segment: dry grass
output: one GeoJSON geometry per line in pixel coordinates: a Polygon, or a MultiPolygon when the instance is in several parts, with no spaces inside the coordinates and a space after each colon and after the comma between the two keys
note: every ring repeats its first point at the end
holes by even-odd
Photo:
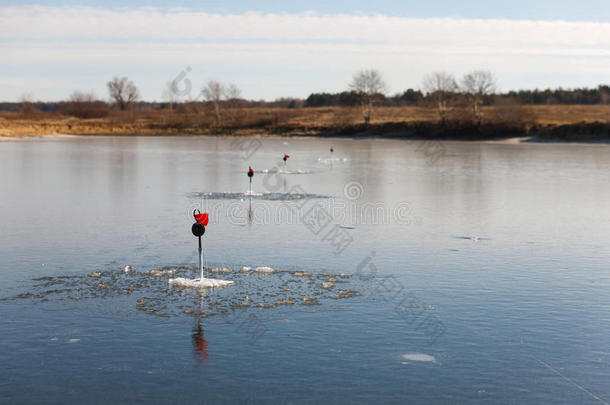
{"type": "MultiPolygon", "coordinates": [[[[51,113],[34,112],[26,116],[20,113],[0,112],[0,136],[10,136],[14,137],[38,135],[67,134],[129,135],[134,134],[151,135],[210,134],[216,133],[261,134],[288,132],[299,133],[314,133],[318,131],[328,132],[363,123],[359,108],[337,107],[288,109],[278,108],[259,108],[245,109],[235,113],[220,127],[216,126],[213,115],[205,110],[178,112],[161,111],[115,112],[104,118],[82,119],[51,113]]],[[[483,111],[484,119],[490,123],[519,123],[527,126],[538,125],[559,125],[597,122],[610,123],[610,105],[585,106],[581,105],[559,106],[532,106],[502,105],[504,106],[485,107],[483,111]]],[[[371,124],[397,123],[438,122],[438,116],[433,108],[413,107],[382,107],[376,109],[371,124]]],[[[468,121],[470,117],[467,109],[454,108],[449,115],[453,121],[468,121]]]]}

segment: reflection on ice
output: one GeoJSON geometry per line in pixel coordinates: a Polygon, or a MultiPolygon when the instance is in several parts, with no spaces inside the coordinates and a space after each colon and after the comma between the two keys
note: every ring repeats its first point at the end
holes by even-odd
{"type": "Polygon", "coordinates": [[[489,238],[474,236],[455,236],[454,238],[458,239],[469,240],[476,242],[481,241],[488,240],[492,240],[489,238]]]}

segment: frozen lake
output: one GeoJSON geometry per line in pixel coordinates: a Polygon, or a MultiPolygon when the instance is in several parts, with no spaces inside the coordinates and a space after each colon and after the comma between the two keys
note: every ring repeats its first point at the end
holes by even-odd
{"type": "Polygon", "coordinates": [[[610,146],[604,145],[524,144],[331,139],[198,137],[64,137],[0,142],[0,398],[7,403],[341,403],[607,403],[610,399],[610,146]],[[191,233],[194,208],[211,214],[203,242],[209,277],[235,281],[235,285],[206,293],[169,288],[169,277],[198,277],[196,239],[191,233]],[[250,165],[255,172],[250,193],[247,174],[250,165]]]}

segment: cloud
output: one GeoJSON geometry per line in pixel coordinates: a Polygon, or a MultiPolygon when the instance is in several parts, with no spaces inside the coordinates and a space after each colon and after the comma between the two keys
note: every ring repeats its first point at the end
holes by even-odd
{"type": "Polygon", "coordinates": [[[196,12],[180,9],[162,11],[150,8],[111,9],[83,7],[0,6],[0,77],[9,78],[0,82],[4,94],[15,97],[14,82],[29,84],[29,90],[48,98],[63,98],[68,90],[92,87],[101,94],[105,93],[104,82],[114,75],[128,75],[139,83],[145,98],[158,98],[165,84],[188,65],[193,67],[192,80],[201,83],[211,77],[238,83],[247,97],[305,96],[312,91],[336,91],[344,89],[352,73],[361,68],[381,69],[395,91],[418,86],[423,76],[433,70],[448,70],[459,75],[473,68],[486,68],[496,73],[503,88],[595,85],[605,80],[610,60],[610,23],[550,21],[412,18],[377,15],[294,13],[279,14],[259,13],[228,14],[196,12]],[[63,85],[67,80],[71,89],[63,85]]]}
{"type": "Polygon", "coordinates": [[[608,48],[610,44],[610,23],[586,22],[459,19],[452,18],[434,19],[423,19],[396,17],[380,15],[319,15],[310,13],[294,14],[267,14],[254,12],[241,14],[218,14],[180,10],[163,11],[147,8],[127,9],[107,9],[84,7],[60,7],[19,6],[0,8],[0,37],[6,40],[34,39],[125,40],[154,40],[177,41],[184,40],[227,41],[244,41],[261,40],[282,42],[289,41],[320,41],[334,43],[346,42],[353,43],[416,44],[430,46],[442,46],[545,47],[595,47],[608,48]]]}

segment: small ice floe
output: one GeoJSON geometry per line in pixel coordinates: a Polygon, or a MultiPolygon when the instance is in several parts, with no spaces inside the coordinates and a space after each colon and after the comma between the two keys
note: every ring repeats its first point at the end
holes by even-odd
{"type": "Polygon", "coordinates": [[[51,341],[58,341],[58,338],[56,337],[54,337],[49,340],[51,341]]]}
{"type": "Polygon", "coordinates": [[[148,274],[154,277],[169,277],[173,276],[177,273],[177,269],[171,269],[167,270],[159,269],[155,269],[150,271],[149,270],[148,274]]]}
{"type": "Polygon", "coordinates": [[[80,339],[74,338],[70,339],[69,339],[67,343],[76,343],[80,342],[80,339]]]}
{"type": "Polygon", "coordinates": [[[204,288],[214,288],[225,287],[234,284],[234,282],[229,280],[207,279],[209,278],[197,279],[176,278],[169,280],[169,286],[188,288],[194,288],[199,289],[204,288]]]}
{"type": "Polygon", "coordinates": [[[253,269],[252,268],[247,266],[243,266],[239,271],[241,273],[245,273],[243,274],[251,273],[249,272],[253,269]]]}
{"type": "Polygon", "coordinates": [[[323,282],[321,286],[324,289],[330,289],[334,287],[335,287],[335,283],[326,281],[328,282],[323,282]]]}
{"type": "Polygon", "coordinates": [[[126,267],[125,265],[124,271],[125,273],[129,273],[132,269],[132,267],[128,265],[126,267]]]}
{"type": "MultiPolygon", "coordinates": [[[[414,362],[422,362],[437,363],[436,358],[433,356],[427,354],[419,353],[406,353],[408,354],[403,354],[402,357],[406,360],[414,362]]],[[[403,364],[408,364],[408,362],[403,362],[403,364]]]]}
{"type": "Polygon", "coordinates": [[[229,268],[215,268],[209,271],[213,272],[211,273],[220,274],[228,274],[233,272],[233,270],[229,268]]]}
{"type": "Polygon", "coordinates": [[[272,274],[276,271],[274,269],[270,267],[263,266],[261,267],[256,267],[254,271],[261,274],[272,274]]]}

